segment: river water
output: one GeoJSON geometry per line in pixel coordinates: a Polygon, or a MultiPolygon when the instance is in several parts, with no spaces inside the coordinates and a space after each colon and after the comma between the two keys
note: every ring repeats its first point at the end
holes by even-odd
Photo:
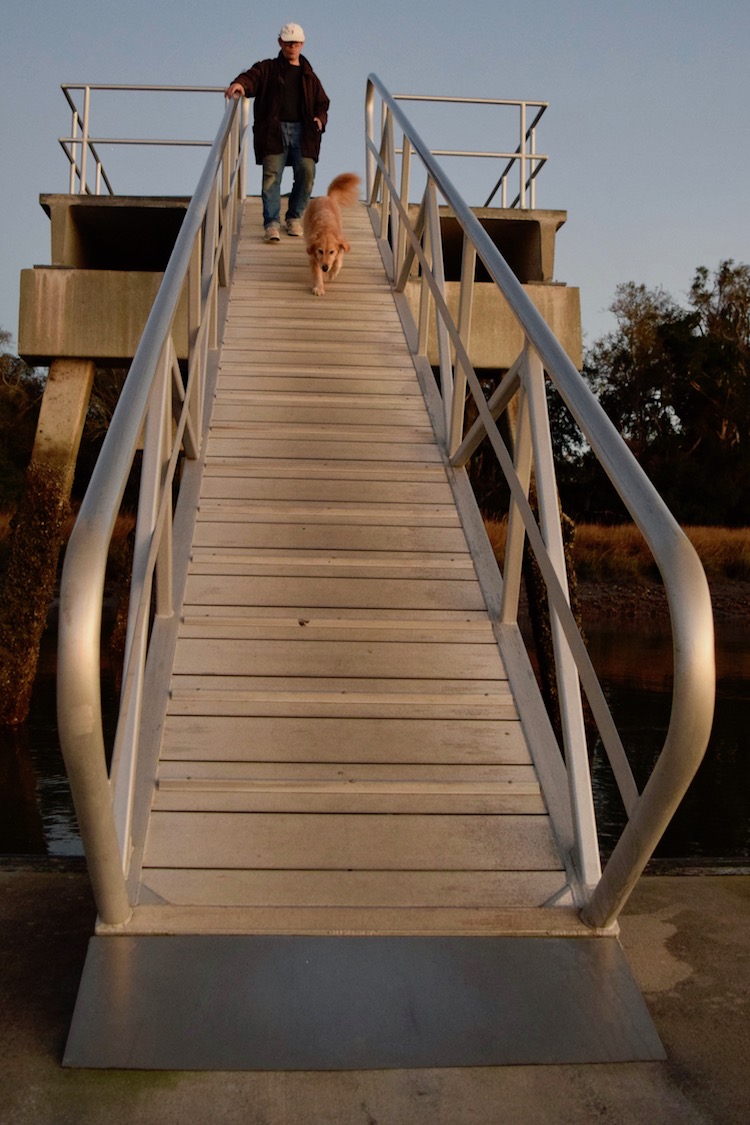
{"type": "MultiPolygon", "coordinates": [[[[655,858],[722,867],[750,860],[750,636],[747,629],[720,623],[717,627],[717,703],[711,739],[702,766],[655,852],[655,858]]],[[[43,651],[28,724],[15,733],[0,728],[0,855],[63,857],[83,855],[58,742],[54,693],[54,642],[50,639],[43,651]]],[[[640,623],[630,631],[620,623],[597,622],[586,626],[589,650],[628,753],[638,786],[642,787],[663,741],[669,718],[672,667],[671,640],[663,628],[640,623]]],[[[620,802],[606,762],[597,746],[593,762],[593,780],[600,840],[604,856],[610,851],[624,823],[620,802]]],[[[113,713],[114,693],[105,669],[104,712],[113,713]]]]}

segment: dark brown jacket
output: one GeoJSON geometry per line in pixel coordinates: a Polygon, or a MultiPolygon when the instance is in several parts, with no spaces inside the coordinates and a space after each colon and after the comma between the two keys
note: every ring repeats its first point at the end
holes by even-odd
{"type": "MultiPolygon", "coordinates": [[[[284,71],[289,65],[280,51],[278,57],[257,62],[248,70],[239,74],[234,80],[243,86],[246,96],[254,98],[253,115],[253,136],[256,162],[261,164],[265,156],[283,152],[279,112],[281,103],[281,88],[284,71]]],[[[301,54],[303,115],[301,148],[303,155],[318,162],[322,133],[326,128],[329,100],[324,89],[308,60],[301,54]],[[320,131],[315,122],[316,116],[322,125],[320,131]]]]}

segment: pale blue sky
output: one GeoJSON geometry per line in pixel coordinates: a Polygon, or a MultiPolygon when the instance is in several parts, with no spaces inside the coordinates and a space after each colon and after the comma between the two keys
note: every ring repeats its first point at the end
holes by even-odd
{"type": "MultiPolygon", "coordinates": [[[[748,112],[750,108],[750,4],[745,0],[535,0],[504,6],[493,0],[466,0],[462,3],[379,0],[368,9],[349,0],[285,0],[280,8],[229,0],[218,6],[195,0],[81,0],[72,8],[50,0],[9,0],[2,18],[0,214],[0,326],[17,336],[19,270],[49,261],[49,224],[37,201],[40,193],[68,191],[67,164],[56,139],[70,130],[69,113],[59,85],[69,82],[221,86],[257,59],[275,54],[278,29],[287,19],[301,23],[307,35],[306,50],[333,103],[315,188],[322,190],[336,172],[364,169],[363,105],[366,76],[374,71],[393,92],[543,100],[550,103],[539,129],[538,148],[550,158],[538,181],[537,206],[568,211],[568,221],[557,237],[556,279],[580,287],[585,341],[591,343],[613,325],[607,310],[617,284],[629,280],[662,287],[683,302],[697,265],[714,268],[724,257],[750,263],[748,112]]],[[[95,129],[109,134],[214,137],[224,100],[205,97],[186,114],[186,101],[95,103],[95,129]]],[[[200,173],[195,154],[188,158],[171,150],[168,162],[145,149],[104,150],[117,193],[190,194],[200,173]]],[[[505,120],[487,118],[485,137],[470,144],[502,149],[516,141],[505,120]]],[[[465,190],[469,203],[481,204],[492,172],[480,163],[465,190]]],[[[435,147],[446,145],[440,114],[418,125],[424,140],[435,147]]],[[[250,165],[250,192],[258,192],[258,169],[250,165]]]]}

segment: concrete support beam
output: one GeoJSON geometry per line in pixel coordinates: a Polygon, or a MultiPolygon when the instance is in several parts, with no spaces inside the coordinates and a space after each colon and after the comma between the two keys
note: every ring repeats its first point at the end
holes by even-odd
{"type": "MultiPolygon", "coordinates": [[[[510,367],[523,347],[523,334],[505,299],[495,285],[490,283],[475,283],[474,290],[469,358],[476,369],[506,370],[510,367]]],[[[579,290],[574,287],[544,284],[525,284],[524,289],[557,337],[576,368],[580,370],[582,366],[582,340],[579,290]]],[[[406,294],[412,314],[417,323],[421,288],[421,282],[412,281],[407,284],[406,294]]],[[[452,315],[457,323],[460,283],[449,280],[446,284],[446,299],[452,315]]],[[[438,365],[438,355],[434,324],[432,324],[428,344],[428,360],[433,367],[438,365]]]]}
{"type": "Polygon", "coordinates": [[[83,269],[159,272],[165,269],[189,203],[189,198],[139,197],[45,194],[40,197],[41,206],[50,217],[51,251],[51,265],[83,269]]]}
{"type": "Polygon", "coordinates": [[[32,456],[32,463],[44,463],[59,473],[62,487],[70,497],[77,457],[94,379],[95,365],[91,360],[71,360],[57,359],[51,365],[41,404],[32,456]]]}
{"type": "MultiPolygon", "coordinates": [[[[98,366],[126,366],[134,355],[163,275],[151,272],[76,269],[61,267],[37,267],[22,271],[18,342],[19,353],[31,366],[47,366],[56,358],[85,358],[97,361],[98,366]]],[[[175,340],[178,358],[188,358],[187,296],[183,292],[175,322],[175,340]]]]}
{"type": "MultiPolygon", "coordinates": [[[[522,283],[553,282],[556,233],[566,222],[567,212],[558,210],[521,210],[517,208],[492,208],[472,208],[473,213],[505,259],[511,269],[522,283]]],[[[446,206],[439,210],[446,280],[459,280],[463,238],[463,232],[457,220],[446,206]]],[[[487,273],[479,263],[477,281],[487,280],[487,273]]],[[[416,218],[418,207],[411,206],[412,219],[416,218]]]]}

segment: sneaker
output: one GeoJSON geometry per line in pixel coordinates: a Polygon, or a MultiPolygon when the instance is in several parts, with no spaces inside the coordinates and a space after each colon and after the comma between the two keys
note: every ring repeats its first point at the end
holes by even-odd
{"type": "Polygon", "coordinates": [[[301,237],[303,234],[303,228],[301,220],[297,218],[291,218],[286,221],[286,230],[288,235],[294,237],[301,237]]]}
{"type": "Polygon", "coordinates": [[[276,224],[271,224],[265,228],[264,235],[265,242],[276,242],[280,241],[280,227],[276,224]]]}

